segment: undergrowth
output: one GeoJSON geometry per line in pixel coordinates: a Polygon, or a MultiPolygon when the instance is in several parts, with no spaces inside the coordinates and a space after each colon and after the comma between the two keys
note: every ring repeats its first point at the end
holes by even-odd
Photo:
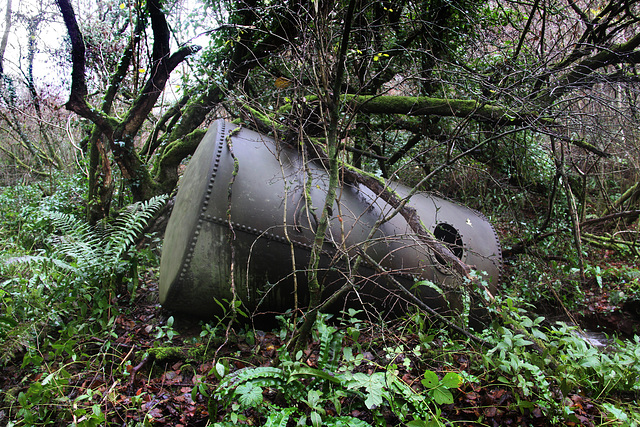
{"type": "Polygon", "coordinates": [[[166,196],[155,197],[146,202],[128,206],[112,223],[91,227],[69,211],[58,210],[58,199],[49,197],[36,198],[29,188],[18,188],[2,194],[0,201],[5,202],[5,198],[28,195],[34,196],[34,200],[14,205],[14,210],[19,210],[21,215],[8,215],[3,225],[8,228],[17,227],[18,237],[22,230],[27,230],[28,238],[19,245],[15,239],[7,243],[8,248],[0,259],[0,276],[2,280],[0,291],[0,344],[5,349],[0,356],[0,363],[5,363],[38,339],[43,330],[65,328],[70,321],[74,321],[74,332],[100,333],[105,331],[114,309],[111,301],[118,293],[127,292],[133,295],[138,282],[138,265],[148,251],[139,251],[133,246],[142,233],[145,225],[166,201],[166,196]],[[23,216],[30,220],[23,223],[23,216]]]}
{"type": "MultiPolygon", "coordinates": [[[[394,322],[366,323],[353,308],[340,317],[318,316],[308,348],[294,353],[287,350],[287,341],[297,326],[281,315],[282,327],[272,332],[234,325],[227,337],[226,317],[188,331],[182,318],[163,318],[158,306],[144,298],[154,280],[158,259],[148,246],[134,247],[145,224],[164,202],[162,197],[129,207],[112,222],[89,228],[72,209],[57,209],[58,202],[42,197],[42,189],[27,187],[5,190],[0,196],[0,204],[11,212],[2,219],[0,237],[4,254],[0,260],[0,335],[3,397],[0,403],[0,421],[9,425],[121,425],[204,424],[215,425],[409,426],[480,425],[639,425],[640,337],[610,337],[603,348],[585,340],[579,327],[545,318],[530,303],[531,299],[549,295],[536,292],[536,287],[547,287],[551,274],[532,262],[526,272],[515,271],[510,285],[521,290],[506,293],[490,306],[492,321],[481,334],[483,345],[450,331],[417,310],[394,322]]],[[[605,270],[592,267],[596,288],[612,286],[612,297],[624,302],[635,299],[639,274],[633,266],[611,266],[605,270]]],[[[569,279],[560,286],[575,286],[569,279]]]]}

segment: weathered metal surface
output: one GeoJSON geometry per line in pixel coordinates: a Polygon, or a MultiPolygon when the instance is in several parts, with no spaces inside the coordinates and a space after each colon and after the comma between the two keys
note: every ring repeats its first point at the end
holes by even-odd
{"type": "MultiPolygon", "coordinates": [[[[181,181],[174,208],[166,231],[160,270],[160,303],[168,309],[204,317],[220,315],[233,297],[231,286],[231,264],[234,266],[233,280],[237,296],[249,310],[265,312],[283,312],[293,307],[295,292],[301,305],[306,300],[306,269],[316,227],[316,215],[320,215],[328,184],[328,175],[318,162],[306,162],[296,150],[250,130],[217,120],[210,128],[192,158],[181,181]],[[305,200],[305,185],[309,188],[310,200],[305,200]],[[239,167],[234,179],[234,160],[239,167]],[[294,288],[294,273],[298,288],[294,288]]],[[[345,278],[350,277],[355,286],[346,298],[340,299],[336,306],[366,304],[381,310],[403,310],[405,305],[391,296],[397,294],[379,274],[366,265],[355,272],[347,272],[347,258],[355,255],[378,220],[393,209],[366,187],[345,185],[340,189],[332,211],[331,224],[325,238],[321,278],[325,283],[327,296],[345,283],[345,278]]],[[[417,210],[426,228],[451,245],[451,249],[464,262],[485,273],[485,278],[493,291],[499,278],[501,261],[500,245],[491,224],[479,213],[463,206],[426,194],[415,194],[408,203],[417,210]]],[[[367,250],[369,255],[409,286],[417,279],[431,280],[452,295],[457,294],[455,278],[415,236],[401,216],[397,215],[380,226],[367,250]]],[[[422,300],[433,306],[445,306],[445,300],[430,287],[420,287],[417,291],[422,300]]],[[[392,187],[400,196],[408,194],[409,188],[397,184],[392,187]]]]}

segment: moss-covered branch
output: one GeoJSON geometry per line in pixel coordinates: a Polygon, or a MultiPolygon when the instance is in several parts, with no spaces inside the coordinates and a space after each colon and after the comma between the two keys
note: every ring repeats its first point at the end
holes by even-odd
{"type": "Polygon", "coordinates": [[[495,123],[516,125],[528,121],[538,121],[542,119],[535,114],[511,111],[507,108],[484,104],[475,100],[457,99],[433,98],[429,97],[360,95],[344,95],[346,101],[350,103],[351,107],[361,113],[370,114],[399,114],[413,116],[421,116],[432,115],[450,117],[468,117],[478,121],[495,123]]]}
{"type": "Polygon", "coordinates": [[[197,129],[180,139],[175,140],[168,145],[161,157],[154,172],[156,180],[160,194],[165,193],[171,193],[177,184],[178,180],[178,167],[182,160],[193,153],[206,133],[206,130],[201,129],[197,129]]]}

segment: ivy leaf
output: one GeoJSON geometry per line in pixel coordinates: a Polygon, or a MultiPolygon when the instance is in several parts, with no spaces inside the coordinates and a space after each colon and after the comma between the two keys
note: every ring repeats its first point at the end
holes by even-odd
{"type": "Polygon", "coordinates": [[[380,390],[370,390],[370,392],[367,396],[365,400],[365,406],[369,409],[373,409],[377,407],[381,404],[382,404],[382,394],[378,391],[380,390]]]}
{"type": "Polygon", "coordinates": [[[238,401],[242,406],[246,408],[259,405],[263,402],[262,388],[253,384],[249,383],[250,384],[244,384],[240,386],[236,389],[236,395],[239,395],[238,401]]]}
{"type": "Polygon", "coordinates": [[[431,394],[437,404],[441,405],[444,404],[451,404],[454,402],[452,393],[448,390],[442,387],[439,387],[432,390],[430,394],[431,394]]]}
{"type": "Polygon", "coordinates": [[[449,372],[443,378],[441,383],[443,387],[449,389],[453,388],[457,388],[461,386],[463,382],[462,378],[459,374],[451,372],[449,372]]]}
{"type": "Polygon", "coordinates": [[[386,384],[385,379],[385,374],[379,372],[369,376],[363,373],[358,373],[354,374],[351,381],[347,385],[347,389],[357,389],[363,387],[366,389],[367,393],[366,398],[364,403],[368,409],[372,409],[382,404],[384,389],[386,384]]]}
{"type": "Polygon", "coordinates": [[[314,408],[318,407],[318,406],[321,401],[321,395],[319,391],[315,390],[311,389],[313,390],[309,390],[307,404],[308,402],[309,407],[314,408]]]}
{"type": "Polygon", "coordinates": [[[424,378],[421,382],[425,388],[433,389],[433,388],[437,387],[440,383],[439,379],[436,373],[432,371],[426,371],[424,375],[424,378]]]}

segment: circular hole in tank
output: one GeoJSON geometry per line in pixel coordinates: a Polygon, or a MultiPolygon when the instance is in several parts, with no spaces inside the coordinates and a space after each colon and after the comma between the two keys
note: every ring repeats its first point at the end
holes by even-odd
{"type": "Polygon", "coordinates": [[[463,254],[463,246],[462,238],[460,234],[456,228],[449,224],[445,223],[438,223],[434,229],[433,233],[436,238],[441,241],[447,244],[447,245],[454,255],[460,259],[462,258],[463,254]]]}

